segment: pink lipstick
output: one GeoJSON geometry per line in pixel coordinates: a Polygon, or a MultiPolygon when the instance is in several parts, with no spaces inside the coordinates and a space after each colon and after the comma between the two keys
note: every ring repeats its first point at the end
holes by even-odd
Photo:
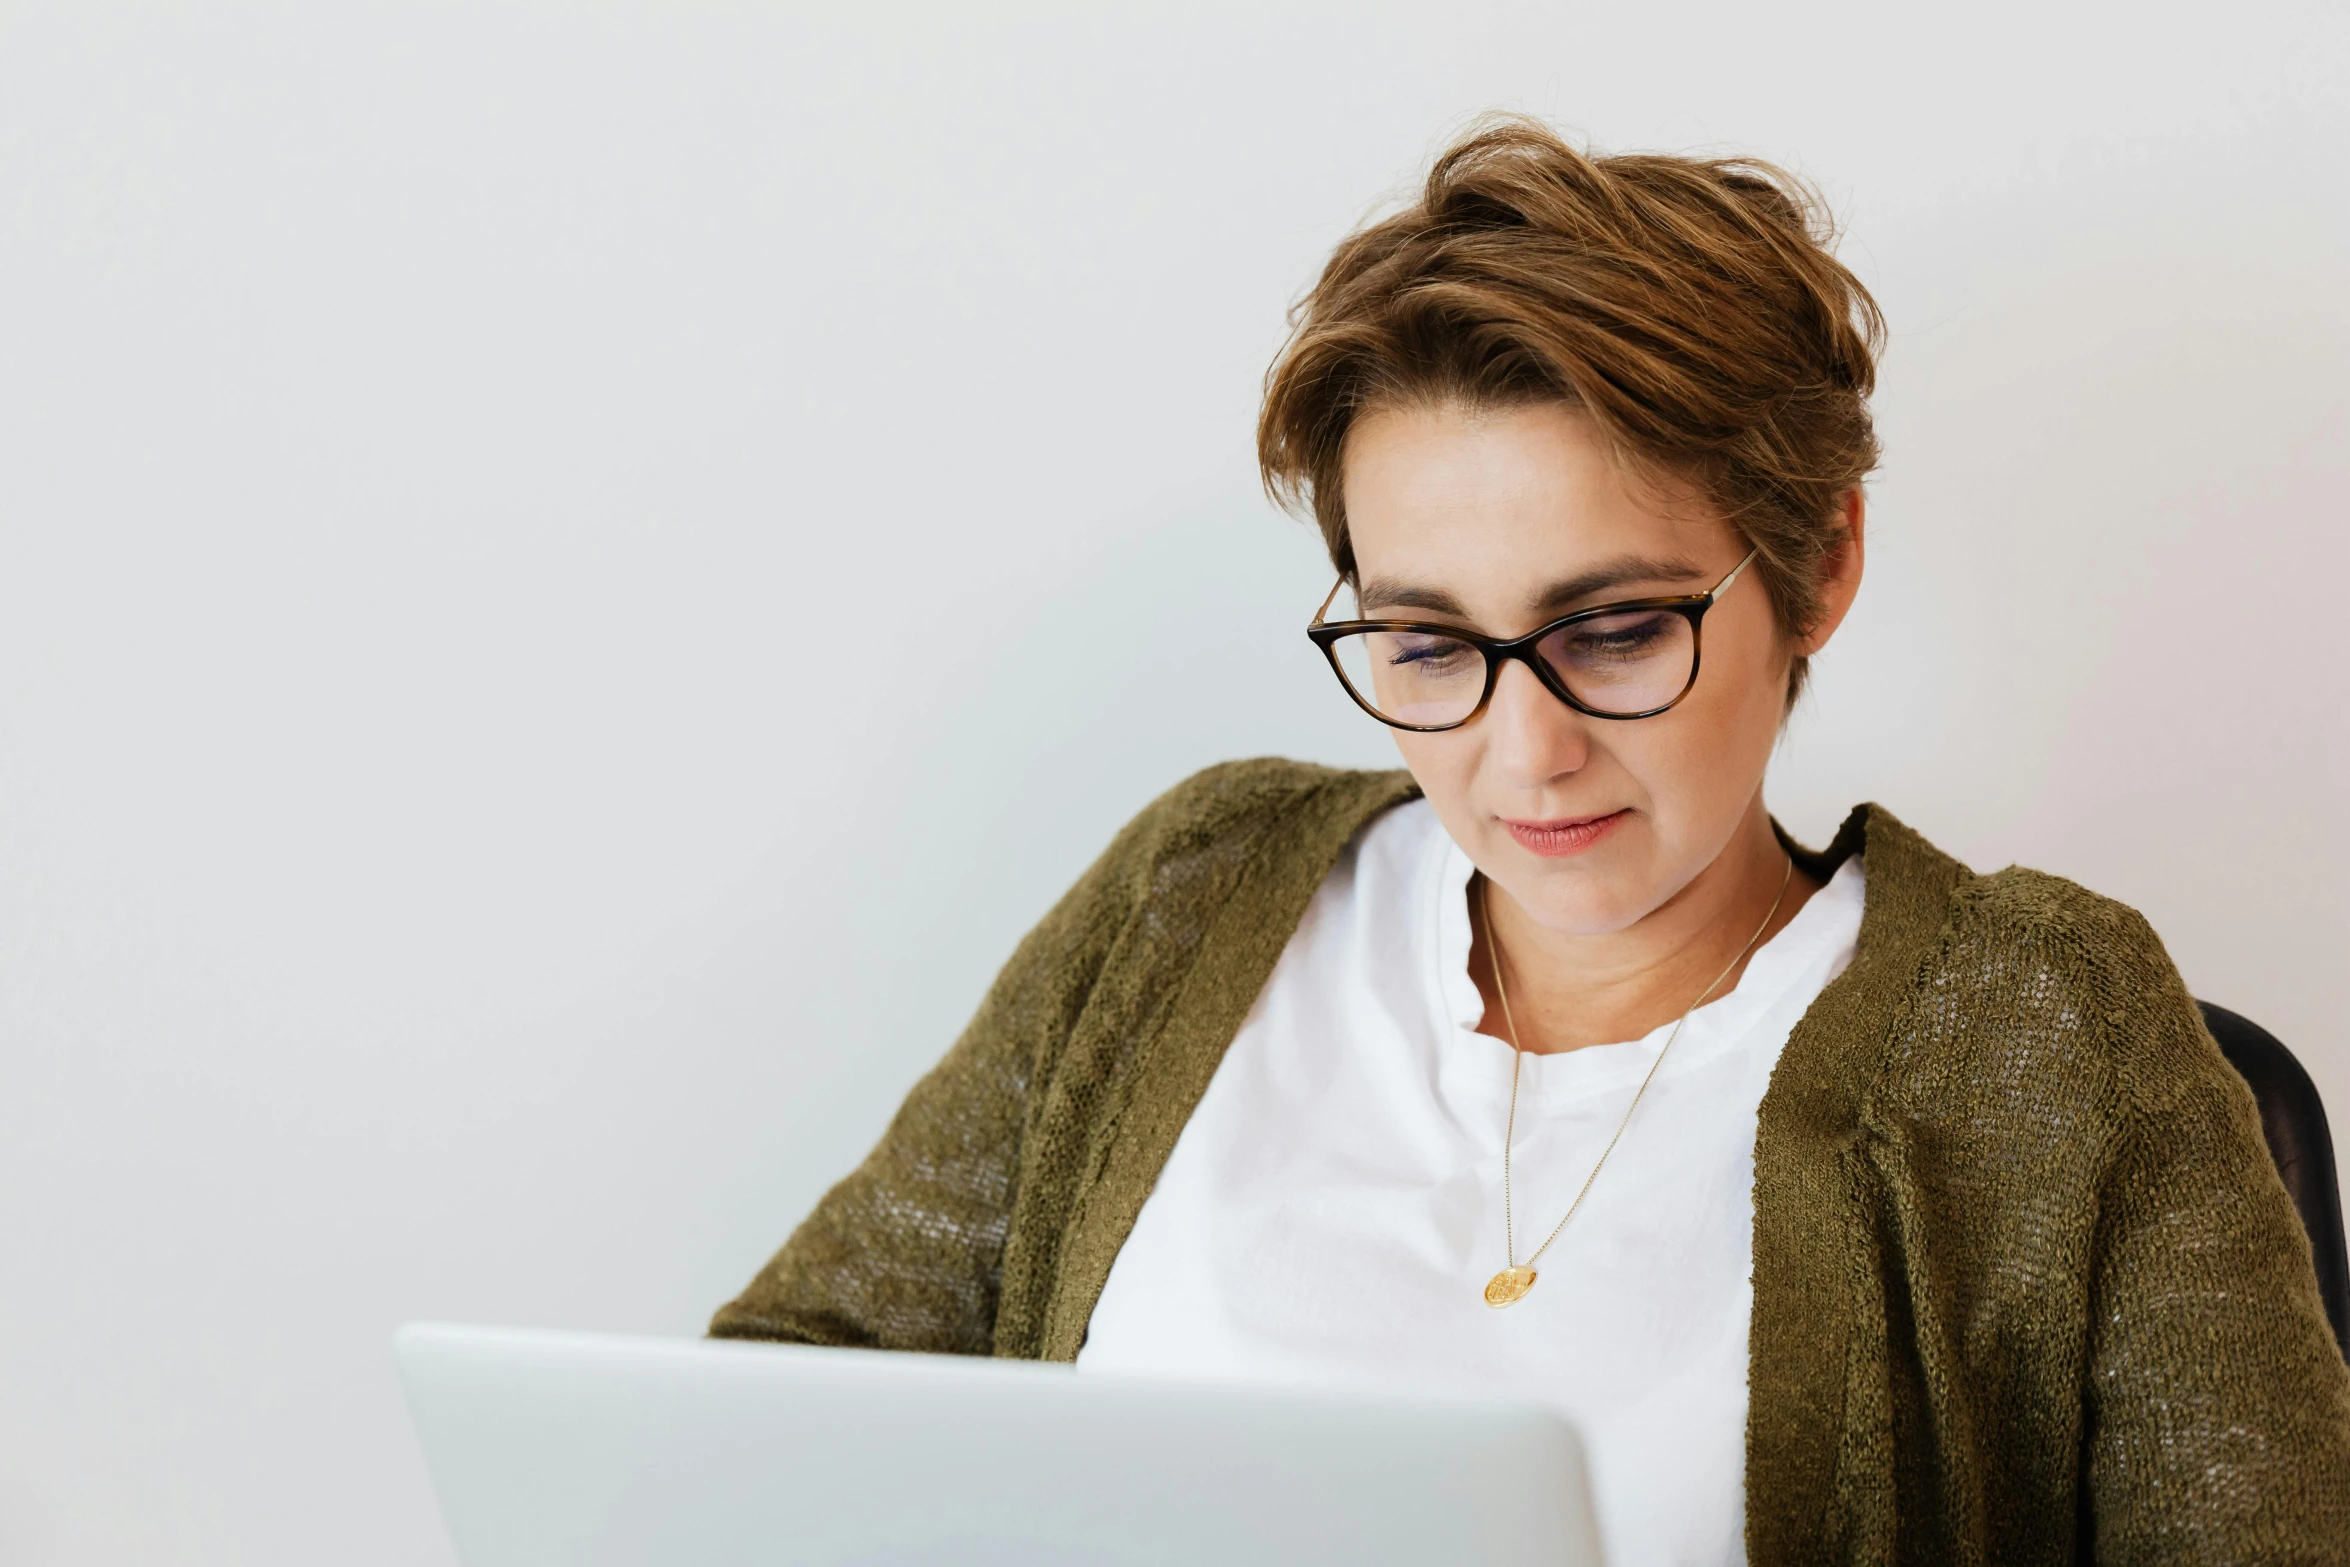
{"type": "Polygon", "coordinates": [[[1516,841],[1531,852],[1546,857],[1566,857],[1587,851],[1630,816],[1627,809],[1599,816],[1559,818],[1545,821],[1501,820],[1516,841]]]}

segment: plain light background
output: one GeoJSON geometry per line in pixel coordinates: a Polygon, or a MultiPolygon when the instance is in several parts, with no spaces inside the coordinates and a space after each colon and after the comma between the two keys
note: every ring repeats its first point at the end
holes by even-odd
{"type": "Polygon", "coordinates": [[[1891,318],[1869,584],[1787,739],[1771,798],[1812,839],[1872,797],[1979,867],[2038,864],[2144,908],[2198,992],[2267,1022],[2349,1108],[2350,662],[2343,640],[2350,410],[2350,27],[2340,6],[1352,4],[1140,8],[305,3],[0,7],[0,1562],[445,1563],[449,1558],[387,1361],[388,1331],[420,1316],[690,1335],[743,1282],[956,1031],[1009,948],[1130,812],[1192,768],[1238,754],[1385,761],[1299,632],[1328,581],[1310,534],[1257,495],[1249,447],[1258,379],[1320,257],[1477,109],[1532,108],[1608,148],[1752,151],[1820,181],[1891,318]]]}

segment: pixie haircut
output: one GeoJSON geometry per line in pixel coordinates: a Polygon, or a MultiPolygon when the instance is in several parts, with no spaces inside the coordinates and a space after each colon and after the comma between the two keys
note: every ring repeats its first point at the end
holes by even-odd
{"type": "MultiPolygon", "coordinates": [[[[1267,374],[1257,447],[1267,492],[1291,511],[1311,511],[1340,574],[1355,575],[1340,477],[1355,418],[1369,410],[1454,404],[1484,410],[1560,401],[1584,411],[1629,476],[1703,501],[1758,552],[1756,565],[1782,629],[1801,636],[1818,622],[1821,582],[1844,531],[1841,499],[1875,467],[1879,452],[1868,405],[1885,328],[1876,302],[1832,252],[1836,230],[1822,200],[1800,179],[1761,161],[1652,155],[1588,156],[1530,117],[1487,118],[1435,162],[1416,203],[1349,236],[1290,315],[1291,335],[1267,374]]],[[[1790,674],[1790,703],[1807,673],[1799,658],[1790,674]]]]}

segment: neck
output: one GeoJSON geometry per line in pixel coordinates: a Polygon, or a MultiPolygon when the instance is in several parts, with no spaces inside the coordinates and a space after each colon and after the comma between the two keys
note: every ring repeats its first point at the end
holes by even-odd
{"type": "Polygon", "coordinates": [[[1733,838],[1711,864],[1666,903],[1625,929],[1600,935],[1562,934],[1539,925],[1501,887],[1472,879],[1474,941],[1469,966],[1487,1006],[1481,1031],[1508,1040],[1514,1019],[1518,1049],[1543,1054],[1638,1038],[1734,988],[1752,951],[1793,918],[1819,885],[1797,869],[1791,873],[1758,791],[1733,838]],[[1497,948],[1508,990],[1510,1019],[1505,1020],[1494,972],[1497,948]],[[1699,995],[1717,975],[1722,976],[1708,996],[1699,995]]]}

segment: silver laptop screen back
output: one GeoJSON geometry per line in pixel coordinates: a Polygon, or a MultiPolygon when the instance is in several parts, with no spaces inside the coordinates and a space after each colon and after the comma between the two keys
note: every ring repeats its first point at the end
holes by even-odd
{"type": "Polygon", "coordinates": [[[983,1563],[1133,1567],[1478,1563],[1482,1567],[1591,1567],[1599,1561],[1580,1445],[1563,1419],[1532,1405],[1459,1402],[1351,1392],[1146,1382],[1028,1364],[852,1351],[414,1325],[399,1334],[396,1353],[428,1464],[464,1567],[772,1567],[778,1563],[904,1567],[983,1563]]]}

